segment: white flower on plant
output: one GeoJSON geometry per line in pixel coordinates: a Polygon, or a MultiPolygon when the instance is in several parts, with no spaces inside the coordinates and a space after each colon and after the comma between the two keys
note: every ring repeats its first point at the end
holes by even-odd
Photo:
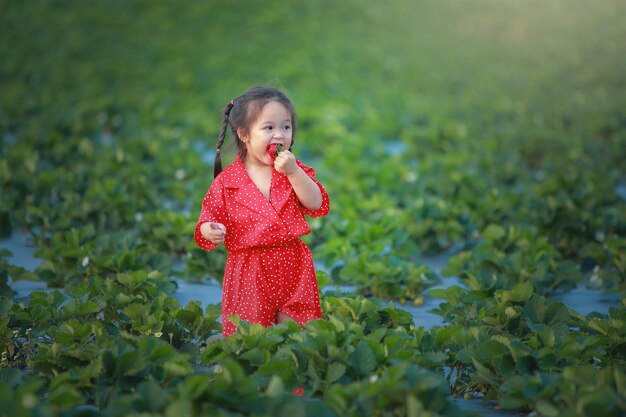
{"type": "Polygon", "coordinates": [[[418,174],[414,172],[409,172],[406,177],[406,181],[410,183],[412,183],[416,182],[418,178],[418,174]]]}
{"type": "Polygon", "coordinates": [[[597,288],[601,287],[603,283],[603,279],[601,273],[600,266],[596,265],[593,269],[592,273],[590,277],[590,283],[593,287],[597,288]]]}
{"type": "Polygon", "coordinates": [[[376,374],[372,374],[369,379],[369,380],[371,383],[375,383],[378,379],[378,375],[376,374]]]}
{"type": "Polygon", "coordinates": [[[143,221],[144,217],[144,216],[142,212],[137,212],[135,215],[135,219],[136,223],[139,223],[143,221]]]}
{"type": "Polygon", "coordinates": [[[599,231],[595,233],[595,238],[598,242],[602,242],[605,240],[606,236],[606,235],[603,231],[599,231]]]}
{"type": "Polygon", "coordinates": [[[84,256],[81,262],[82,267],[87,267],[89,265],[90,261],[89,257],[85,256],[85,258],[84,256]]]}
{"type": "Polygon", "coordinates": [[[180,181],[186,178],[186,171],[182,168],[180,168],[175,171],[175,178],[180,181]]]}
{"type": "Polygon", "coordinates": [[[155,332],[154,335],[155,337],[160,338],[162,336],[162,332],[155,332]]]}

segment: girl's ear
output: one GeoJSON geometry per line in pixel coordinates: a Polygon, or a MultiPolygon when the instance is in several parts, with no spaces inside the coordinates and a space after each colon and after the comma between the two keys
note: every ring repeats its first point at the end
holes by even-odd
{"type": "Polygon", "coordinates": [[[246,130],[242,128],[238,128],[237,131],[237,135],[240,139],[241,141],[245,143],[248,141],[248,137],[247,132],[246,130]]]}

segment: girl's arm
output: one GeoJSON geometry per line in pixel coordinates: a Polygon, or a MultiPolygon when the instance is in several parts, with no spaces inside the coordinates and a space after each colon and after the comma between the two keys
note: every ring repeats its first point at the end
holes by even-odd
{"type": "Polygon", "coordinates": [[[202,202],[201,212],[197,221],[194,234],[196,244],[203,249],[210,251],[216,248],[220,243],[224,243],[226,235],[226,227],[224,226],[226,215],[222,184],[219,176],[214,181],[202,202]]]}
{"type": "Polygon", "coordinates": [[[291,184],[293,189],[301,204],[308,210],[315,211],[319,209],[322,205],[322,194],[318,185],[304,171],[297,163],[293,154],[290,151],[286,150],[279,153],[275,160],[275,169],[279,172],[286,174],[291,184]]]}
{"type": "Polygon", "coordinates": [[[314,211],[318,210],[322,204],[322,197],[321,192],[317,184],[306,174],[302,168],[298,167],[298,169],[294,175],[288,175],[289,182],[290,181],[295,192],[302,205],[309,210],[314,211]]]}

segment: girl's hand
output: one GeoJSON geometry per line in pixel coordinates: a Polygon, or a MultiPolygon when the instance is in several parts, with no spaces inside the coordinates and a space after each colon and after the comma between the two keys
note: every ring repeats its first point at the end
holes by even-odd
{"type": "Polygon", "coordinates": [[[217,244],[224,243],[226,234],[226,228],[223,224],[214,222],[204,222],[200,227],[200,231],[203,237],[213,243],[217,244]]]}
{"type": "Polygon", "coordinates": [[[274,167],[276,171],[288,175],[292,175],[296,173],[299,168],[296,162],[295,156],[288,150],[282,150],[276,157],[274,161],[274,167]]]}

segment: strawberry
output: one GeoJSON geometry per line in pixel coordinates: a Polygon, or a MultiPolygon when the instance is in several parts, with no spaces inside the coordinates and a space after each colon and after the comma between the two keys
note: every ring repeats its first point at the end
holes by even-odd
{"type": "Polygon", "coordinates": [[[284,150],[284,147],[280,144],[273,143],[273,144],[268,145],[267,151],[273,163],[275,159],[278,155],[280,152],[284,150]]]}

